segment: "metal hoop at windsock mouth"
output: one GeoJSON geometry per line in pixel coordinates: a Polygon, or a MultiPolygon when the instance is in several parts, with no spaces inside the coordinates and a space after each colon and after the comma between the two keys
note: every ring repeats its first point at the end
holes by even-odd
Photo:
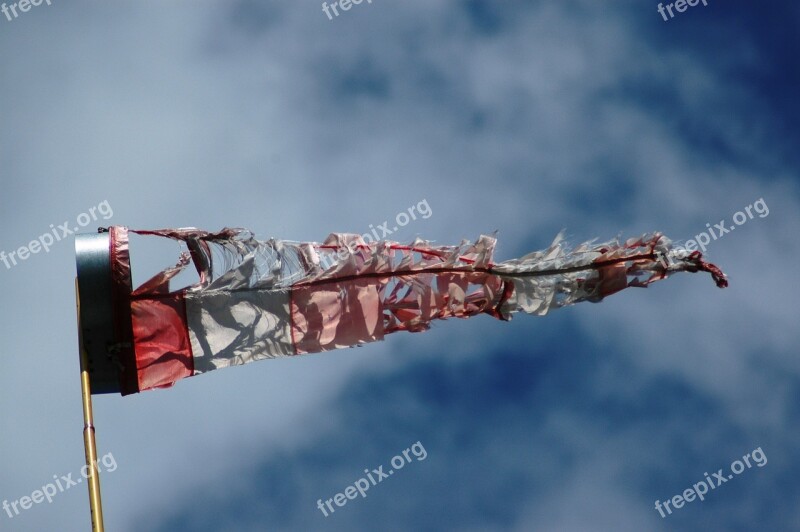
{"type": "Polygon", "coordinates": [[[119,393],[121,389],[120,384],[120,368],[117,354],[121,340],[115,333],[110,249],[111,243],[110,232],[99,232],[91,234],[78,234],[75,238],[75,247],[79,298],[81,302],[79,318],[83,348],[88,358],[88,371],[93,394],[119,393]]]}

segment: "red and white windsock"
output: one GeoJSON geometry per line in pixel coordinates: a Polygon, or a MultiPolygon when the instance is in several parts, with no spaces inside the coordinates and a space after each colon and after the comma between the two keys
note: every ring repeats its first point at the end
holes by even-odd
{"type": "Polygon", "coordinates": [[[657,233],[621,242],[588,243],[569,249],[558,236],[549,248],[513,260],[494,262],[495,237],[485,236],[453,246],[439,246],[418,239],[408,245],[389,241],[365,242],[361,235],[332,233],[322,244],[275,240],[259,241],[246,229],[225,229],[215,234],[192,228],[129,232],[175,239],[186,245],[176,265],[161,272],[137,288],[132,290],[127,227],[109,227],[107,238],[113,332],[105,343],[106,359],[116,370],[119,384],[98,392],[119,391],[124,395],[171,385],[181,379],[217,369],[264,359],[326,351],[385,339],[385,335],[399,331],[421,332],[429,328],[432,320],[485,314],[508,321],[514,312],[542,315],[553,309],[583,301],[596,301],[630,286],[644,287],[679,271],[708,271],[719,287],[727,286],[726,276],[715,266],[704,261],[701,254],[672,246],[670,240],[657,233]],[[192,263],[200,278],[193,286],[170,291],[170,280],[192,263]]]}

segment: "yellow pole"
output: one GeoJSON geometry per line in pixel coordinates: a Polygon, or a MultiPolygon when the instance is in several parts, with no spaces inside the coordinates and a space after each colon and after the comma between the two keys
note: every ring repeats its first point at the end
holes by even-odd
{"type": "Polygon", "coordinates": [[[80,296],[77,278],[75,282],[80,359],[81,386],[84,422],[83,432],[86,464],[89,472],[88,485],[90,507],[92,528],[93,532],[104,532],[99,473],[97,466],[97,455],[92,407],[91,389],[88,362],[88,354],[84,348],[82,334],[80,314],[80,296]]]}

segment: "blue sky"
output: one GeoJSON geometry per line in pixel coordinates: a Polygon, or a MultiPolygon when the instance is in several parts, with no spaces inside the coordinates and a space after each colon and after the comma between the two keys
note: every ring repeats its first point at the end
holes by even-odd
{"type": "MultiPolygon", "coordinates": [[[[517,316],[508,324],[484,317],[443,322],[424,334],[394,335],[382,343],[320,355],[268,361],[188,379],[169,390],[94,399],[99,453],[112,453],[119,467],[101,477],[108,530],[701,530],[797,529],[799,521],[800,432],[797,286],[792,277],[800,221],[797,35],[800,7],[792,2],[707,1],[665,22],[653,2],[365,1],[330,21],[317,2],[54,2],[0,23],[0,250],[10,252],[106,200],[114,215],[89,226],[115,224],[141,228],[246,226],[262,237],[321,241],[331,231],[364,232],[425,199],[433,212],[391,235],[404,242],[419,236],[447,244],[498,230],[498,259],[505,260],[546,246],[563,227],[570,242],[659,231],[684,242],[760,200],[769,208],[708,245],[707,256],[729,274],[731,286],[719,291],[706,275],[680,275],[644,290],[629,290],[598,304],[583,304],[540,318],[517,316]],[[417,442],[428,452],[326,518],[316,506],[417,442]],[[759,447],[768,459],[662,519],[654,507],[759,447]]],[[[0,262],[3,318],[0,322],[0,406],[5,429],[0,440],[0,500],[16,500],[83,465],[73,286],[75,256],[69,239],[8,269],[0,262]]],[[[85,487],[80,484],[11,518],[0,509],[0,530],[85,530],[89,523],[85,487]]],[[[174,263],[174,247],[164,246],[135,257],[143,271],[174,263]]]]}

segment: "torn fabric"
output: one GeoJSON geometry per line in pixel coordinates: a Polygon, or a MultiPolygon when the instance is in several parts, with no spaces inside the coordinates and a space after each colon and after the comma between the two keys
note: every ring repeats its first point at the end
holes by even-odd
{"type": "Polygon", "coordinates": [[[678,272],[709,272],[719,287],[727,286],[727,278],[717,267],[704,261],[700,253],[675,248],[667,238],[657,233],[621,242],[587,243],[569,249],[559,235],[549,248],[504,262],[494,263],[495,237],[483,235],[474,242],[464,241],[455,246],[440,246],[418,239],[407,245],[389,241],[365,242],[360,235],[332,233],[322,244],[256,239],[248,230],[227,228],[215,234],[191,228],[130,232],[175,239],[187,247],[174,264],[132,291],[126,228],[113,227],[111,247],[117,328],[128,333],[132,346],[121,346],[122,394],[173,385],[177,380],[216,369],[271,358],[326,351],[381,340],[394,331],[426,331],[434,320],[485,314],[507,321],[517,312],[539,315],[583,301],[596,302],[627,287],[644,287],[678,272]],[[200,279],[193,285],[171,291],[170,281],[192,263],[200,279]]]}

